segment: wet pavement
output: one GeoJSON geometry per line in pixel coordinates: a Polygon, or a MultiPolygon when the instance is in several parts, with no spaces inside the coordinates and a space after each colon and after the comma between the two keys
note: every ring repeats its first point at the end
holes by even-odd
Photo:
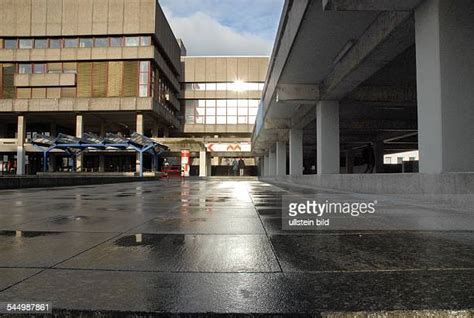
{"type": "Polygon", "coordinates": [[[58,310],[117,312],[168,313],[321,314],[325,312],[348,312],[392,310],[464,310],[474,308],[474,231],[472,213],[389,200],[381,204],[380,217],[374,222],[380,230],[368,230],[350,226],[345,229],[325,231],[282,231],[281,206],[283,197],[290,194],[336,197],[342,194],[289,187],[284,188],[248,179],[212,179],[191,181],[166,181],[64,188],[11,190],[0,192],[0,301],[48,301],[58,310]],[[440,220],[434,230],[430,227],[433,219],[440,220]],[[394,224],[406,230],[393,230],[394,224]]]}

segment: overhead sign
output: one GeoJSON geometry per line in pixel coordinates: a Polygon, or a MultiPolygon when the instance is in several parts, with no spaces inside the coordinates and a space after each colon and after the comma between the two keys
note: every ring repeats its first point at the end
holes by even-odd
{"type": "Polygon", "coordinates": [[[208,152],[251,152],[251,144],[249,143],[209,143],[205,145],[208,152]]]}

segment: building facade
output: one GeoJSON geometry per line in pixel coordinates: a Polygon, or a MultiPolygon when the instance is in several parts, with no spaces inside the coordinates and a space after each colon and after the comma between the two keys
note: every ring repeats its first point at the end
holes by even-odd
{"type": "Polygon", "coordinates": [[[188,139],[192,139],[200,142],[207,153],[207,160],[194,158],[192,174],[197,174],[197,166],[200,166],[199,171],[200,176],[211,175],[230,175],[232,162],[237,159],[241,158],[245,160],[247,168],[246,174],[257,174],[255,161],[251,152],[250,137],[253,129],[264,84],[268,65],[268,57],[252,56],[228,56],[208,57],[182,56],[183,79],[182,88],[182,106],[184,110],[184,127],[182,136],[188,139]]]}
{"type": "MultiPolygon", "coordinates": [[[[31,0],[23,1],[1,0],[0,21],[0,157],[3,172],[14,171],[18,174],[35,173],[41,166],[41,157],[29,142],[36,133],[55,136],[59,133],[80,137],[84,131],[103,136],[109,132],[127,135],[134,131],[152,137],[168,136],[170,130],[181,130],[179,94],[180,90],[181,56],[180,48],[158,3],[154,0],[79,0],[31,0]]],[[[85,153],[77,162],[77,170],[82,171],[134,171],[136,166],[135,154],[125,152],[107,153],[85,153]]],[[[53,154],[50,158],[50,169],[56,171],[73,170],[71,163],[63,154],[53,154]]]]}

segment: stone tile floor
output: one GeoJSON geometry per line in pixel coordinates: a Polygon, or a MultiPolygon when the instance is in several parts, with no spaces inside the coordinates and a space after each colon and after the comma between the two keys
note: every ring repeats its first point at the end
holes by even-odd
{"type": "Polygon", "coordinates": [[[464,211],[439,210],[392,200],[381,206],[382,216],[377,220],[380,230],[361,230],[352,226],[336,231],[313,231],[291,232],[282,230],[280,216],[282,197],[291,194],[336,197],[341,194],[288,187],[283,188],[249,179],[191,179],[187,181],[165,181],[63,188],[11,190],[0,192],[0,301],[50,301],[55,309],[82,312],[194,313],[311,314],[404,310],[465,310],[474,308],[474,214],[464,211]],[[424,222],[433,223],[432,219],[449,220],[448,227],[430,231],[424,222]],[[392,230],[393,224],[397,223],[408,230],[392,230]]]}

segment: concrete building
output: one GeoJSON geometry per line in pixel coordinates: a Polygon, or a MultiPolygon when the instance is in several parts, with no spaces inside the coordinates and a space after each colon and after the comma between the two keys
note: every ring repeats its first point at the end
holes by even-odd
{"type": "Polygon", "coordinates": [[[256,117],[268,66],[269,57],[241,56],[228,56],[210,57],[182,56],[182,66],[184,78],[182,85],[182,106],[184,110],[184,131],[180,136],[188,140],[194,140],[201,145],[200,157],[207,156],[200,159],[195,157],[193,167],[192,174],[198,175],[197,169],[199,165],[199,175],[203,176],[218,175],[228,175],[231,171],[231,165],[234,159],[243,158],[246,162],[247,169],[246,174],[257,174],[257,169],[251,149],[250,140],[256,117]]]}
{"type": "Polygon", "coordinates": [[[264,176],[302,184],[353,191],[396,193],[471,193],[474,167],[474,113],[472,84],[474,80],[474,56],[466,53],[474,50],[474,2],[467,0],[357,1],[353,0],[302,0],[298,1],[286,1],[269,67],[263,98],[252,139],[253,150],[264,159],[264,176]],[[392,174],[380,174],[391,167],[384,164],[384,155],[419,150],[419,173],[396,176],[392,174]],[[379,174],[354,174],[356,166],[365,164],[363,154],[368,148],[375,153],[375,171],[379,174]]]}
{"type": "MultiPolygon", "coordinates": [[[[15,172],[19,175],[35,173],[43,168],[42,155],[29,143],[36,134],[56,136],[58,132],[79,137],[85,132],[91,132],[103,137],[107,133],[120,133],[125,136],[135,132],[154,138],[170,146],[171,152],[166,156],[179,158],[181,149],[191,150],[192,160],[191,174],[205,176],[213,174],[227,175],[233,158],[244,157],[248,165],[248,175],[257,173],[250,145],[250,140],[268,65],[268,57],[187,57],[184,42],[175,38],[157,1],[153,0],[124,1],[89,0],[13,1],[2,0],[0,27],[0,160],[2,173],[15,172]]],[[[134,153],[121,151],[109,152],[88,151],[77,158],[76,163],[62,152],[51,152],[48,161],[50,171],[127,172],[137,171],[138,160],[134,153]]],[[[156,168],[151,159],[145,156],[144,169],[149,171],[156,168]]]]}
{"type": "MultiPolygon", "coordinates": [[[[59,132],[79,137],[84,132],[91,132],[102,136],[109,132],[128,135],[133,131],[153,137],[168,135],[170,130],[181,130],[181,124],[177,116],[180,111],[179,95],[180,87],[179,78],[181,71],[180,48],[158,3],[154,0],[127,1],[123,0],[38,0],[16,1],[2,0],[0,14],[0,158],[3,170],[15,170],[18,175],[35,173],[41,166],[41,158],[28,141],[37,133],[56,136],[59,132]]],[[[82,155],[77,162],[77,171],[136,171],[135,154],[124,152],[109,153],[90,152],[82,155]]],[[[50,155],[50,169],[58,171],[72,170],[71,163],[62,152],[50,155]]]]}

